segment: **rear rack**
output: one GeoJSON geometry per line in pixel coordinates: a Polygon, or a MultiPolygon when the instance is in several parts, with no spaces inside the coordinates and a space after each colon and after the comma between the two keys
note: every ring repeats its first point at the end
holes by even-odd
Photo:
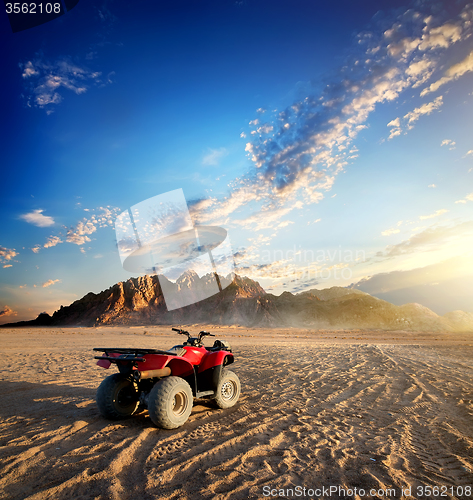
{"type": "Polygon", "coordinates": [[[156,349],[138,348],[93,348],[93,351],[103,352],[105,353],[109,352],[111,353],[128,354],[132,354],[136,356],[140,355],[151,354],[157,354],[170,355],[177,356],[177,354],[172,352],[161,350],[156,349]]]}
{"type": "Polygon", "coordinates": [[[146,360],[146,359],[141,357],[137,357],[133,355],[123,355],[119,357],[101,356],[95,356],[94,359],[103,360],[107,360],[111,362],[116,363],[124,361],[141,362],[147,361],[146,360]]]}

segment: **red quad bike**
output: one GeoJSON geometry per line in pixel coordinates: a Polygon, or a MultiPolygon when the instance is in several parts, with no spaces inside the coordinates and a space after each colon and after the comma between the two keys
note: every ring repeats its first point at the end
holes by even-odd
{"type": "Polygon", "coordinates": [[[129,348],[95,348],[94,351],[104,352],[103,356],[95,356],[98,365],[108,369],[112,363],[117,365],[119,372],[105,378],[97,390],[96,401],[100,412],[105,418],[118,419],[130,416],[139,410],[147,408],[152,421],[156,426],[167,429],[177,428],[186,422],[191,412],[194,397],[213,399],[218,407],[224,409],[232,407],[239,399],[241,387],[237,375],[224,367],[234,362],[234,357],[229,343],[216,339],[212,347],[204,347],[202,341],[204,336],[216,336],[202,330],[197,337],[193,337],[186,331],[172,327],[172,330],[187,336],[187,341],[166,351],[153,349],[129,348]]]}

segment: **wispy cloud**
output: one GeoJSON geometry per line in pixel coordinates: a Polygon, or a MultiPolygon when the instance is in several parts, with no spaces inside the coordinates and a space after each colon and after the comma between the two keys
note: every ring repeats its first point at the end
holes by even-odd
{"type": "Polygon", "coordinates": [[[445,71],[445,76],[441,78],[435,82],[421,92],[421,96],[428,94],[437,90],[443,85],[449,82],[457,79],[464,75],[465,73],[473,71],[473,51],[471,51],[467,57],[458,63],[453,65],[445,71]]]}
{"type": "Polygon", "coordinates": [[[434,218],[450,211],[446,209],[440,209],[433,213],[428,215],[422,216],[419,217],[420,220],[424,220],[434,218]]]}
{"type": "MultiPolygon", "coordinates": [[[[209,211],[203,210],[195,215],[202,221],[224,221],[246,204],[255,203],[262,205],[259,215],[267,218],[269,224],[277,228],[278,220],[271,221],[264,209],[271,207],[283,210],[292,206],[297,197],[305,205],[319,203],[332,187],[338,175],[356,158],[354,141],[368,126],[368,119],[373,111],[384,103],[397,101],[403,92],[422,86],[441,67],[450,47],[468,38],[472,32],[473,9],[466,7],[456,18],[448,21],[412,9],[399,16],[387,30],[361,33],[357,38],[358,54],[341,68],[320,94],[306,90],[306,95],[280,111],[264,113],[265,121],[261,122],[262,114],[250,121],[251,139],[246,145],[247,155],[253,167],[247,174],[230,185],[232,193],[215,203],[209,211]]],[[[416,106],[413,110],[390,122],[392,137],[412,128],[421,117],[441,108],[443,101],[442,95],[432,101],[416,106]]],[[[246,222],[257,221],[252,215],[246,222]]],[[[267,226],[264,222],[258,221],[259,227],[267,226]]]]}
{"type": "Polygon", "coordinates": [[[5,247],[0,246],[0,263],[5,264],[7,264],[3,267],[6,267],[10,265],[9,262],[11,262],[19,253],[14,250],[16,249],[9,249],[5,247]]]}
{"type": "Polygon", "coordinates": [[[59,279],[54,280],[50,279],[49,280],[43,283],[42,286],[44,288],[51,286],[57,283],[61,282],[61,280],[59,279]]]}
{"type": "Polygon", "coordinates": [[[55,223],[54,219],[50,216],[43,215],[43,209],[38,209],[26,214],[20,215],[20,218],[31,224],[32,224],[38,227],[48,227],[54,225],[55,223]]]}
{"type": "Polygon", "coordinates": [[[403,255],[426,250],[438,248],[439,243],[443,244],[451,238],[461,238],[467,233],[473,232],[473,221],[469,221],[451,226],[444,226],[430,227],[397,244],[387,246],[384,251],[377,252],[376,257],[381,258],[391,258],[403,255]]]}
{"type": "Polygon", "coordinates": [[[456,145],[456,142],[452,140],[448,139],[446,139],[441,142],[441,147],[446,146],[451,150],[455,149],[456,145]]]}
{"type": "Polygon", "coordinates": [[[100,207],[93,209],[84,208],[84,211],[90,214],[90,217],[81,219],[76,225],[69,227],[63,225],[63,231],[60,231],[58,235],[52,235],[48,237],[44,245],[37,244],[31,249],[34,253],[38,253],[43,248],[48,249],[65,242],[81,246],[93,240],[89,237],[99,229],[113,226],[116,216],[123,210],[116,207],[106,206],[108,207],[100,207]]]}
{"type": "Polygon", "coordinates": [[[404,126],[406,127],[406,130],[410,130],[414,128],[415,122],[423,115],[430,115],[434,110],[438,110],[443,104],[443,96],[438,96],[434,101],[424,104],[418,107],[404,115],[403,119],[403,124],[401,124],[401,120],[399,117],[393,120],[386,125],[392,128],[388,139],[392,139],[392,138],[401,134],[404,126]]]}
{"type": "Polygon", "coordinates": [[[465,204],[469,201],[473,201],[473,192],[467,195],[466,195],[464,199],[461,199],[454,202],[457,204],[465,204]]]}
{"type": "Polygon", "coordinates": [[[74,227],[68,229],[66,239],[67,243],[72,243],[80,246],[86,243],[91,241],[89,235],[93,234],[97,229],[97,228],[92,222],[88,221],[85,222],[81,221],[74,227]]]}
{"type": "Polygon", "coordinates": [[[202,160],[202,164],[204,165],[215,166],[219,164],[222,158],[223,158],[228,155],[228,152],[226,148],[223,147],[218,149],[213,149],[209,148],[207,153],[204,156],[202,160]]]}
{"type": "Polygon", "coordinates": [[[109,77],[104,81],[101,76],[101,72],[93,71],[87,68],[73,63],[70,59],[64,58],[49,62],[39,57],[19,65],[22,71],[22,75],[25,85],[25,94],[27,105],[46,109],[48,113],[52,112],[52,106],[60,103],[63,99],[63,94],[60,89],[66,89],[78,95],[85,93],[92,85],[102,85],[110,82],[109,77]]]}
{"type": "Polygon", "coordinates": [[[388,236],[399,233],[400,231],[401,230],[396,228],[392,228],[387,230],[386,230],[381,233],[384,236],[388,236]]]}
{"type": "Polygon", "coordinates": [[[50,248],[55,246],[62,242],[62,240],[57,236],[50,236],[47,241],[44,245],[44,248],[50,248]]]}

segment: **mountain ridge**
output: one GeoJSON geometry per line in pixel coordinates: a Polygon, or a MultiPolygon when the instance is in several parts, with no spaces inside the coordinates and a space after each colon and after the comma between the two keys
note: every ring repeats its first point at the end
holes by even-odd
{"type": "Polygon", "coordinates": [[[160,282],[178,292],[187,292],[194,284],[208,283],[214,275],[198,276],[195,272],[186,272],[173,283],[163,276],[147,275],[120,282],[97,294],[90,292],[68,306],[62,306],[51,316],[43,312],[34,320],[8,324],[0,326],[73,326],[186,324],[190,323],[237,324],[249,327],[287,327],[292,326],[325,329],[363,329],[460,332],[473,331],[473,314],[460,311],[453,311],[442,316],[419,304],[412,303],[396,306],[359,290],[337,286],[321,290],[313,289],[295,294],[284,292],[278,296],[266,292],[259,283],[246,277],[235,275],[230,282],[230,277],[219,277],[223,288],[222,292],[183,308],[167,311],[160,282]]]}

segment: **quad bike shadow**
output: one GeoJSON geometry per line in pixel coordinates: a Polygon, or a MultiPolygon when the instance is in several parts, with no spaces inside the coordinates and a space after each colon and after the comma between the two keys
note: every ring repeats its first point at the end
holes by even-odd
{"type": "Polygon", "coordinates": [[[205,347],[202,341],[205,336],[215,336],[203,330],[194,338],[187,331],[173,328],[178,334],[186,335],[187,339],[183,344],[177,345],[168,350],[133,348],[95,348],[94,351],[104,352],[103,356],[96,356],[97,364],[104,368],[109,368],[114,363],[120,371],[105,378],[97,389],[96,400],[99,411],[106,418],[115,420],[128,417],[147,409],[152,422],[157,426],[166,429],[173,429],[181,426],[189,419],[195,398],[211,399],[218,408],[226,409],[235,405],[239,399],[241,388],[238,376],[225,367],[235,362],[230,343],[216,339],[212,347],[205,347]]]}

